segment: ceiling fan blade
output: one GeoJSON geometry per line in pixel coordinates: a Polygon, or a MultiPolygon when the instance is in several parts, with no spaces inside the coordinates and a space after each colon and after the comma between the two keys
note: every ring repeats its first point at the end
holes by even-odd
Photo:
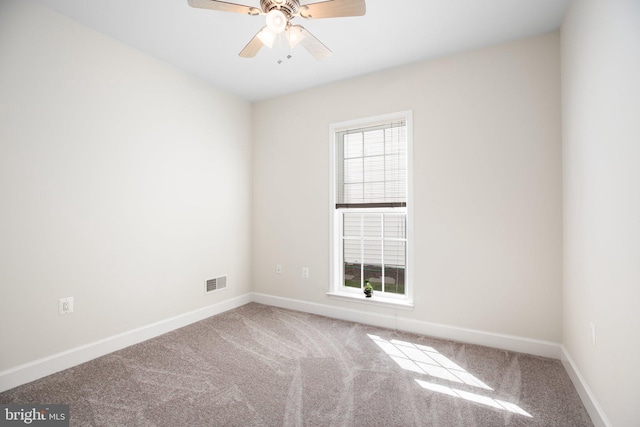
{"type": "Polygon", "coordinates": [[[212,0],[188,0],[188,4],[192,7],[229,12],[239,13],[253,15],[257,15],[263,13],[259,8],[253,7],[232,3],[222,1],[212,0]]]}
{"type": "Polygon", "coordinates": [[[264,44],[259,37],[260,33],[267,27],[263,27],[247,44],[239,54],[240,57],[247,58],[251,58],[255,57],[264,44]]]}
{"type": "Polygon", "coordinates": [[[366,7],[365,0],[331,0],[316,3],[308,4],[300,7],[299,15],[305,18],[316,19],[342,17],[363,16],[366,12],[366,7]]]}
{"type": "Polygon", "coordinates": [[[308,31],[303,27],[299,25],[292,26],[298,28],[302,36],[300,43],[316,60],[321,61],[331,56],[332,53],[330,49],[328,48],[308,31]]]}

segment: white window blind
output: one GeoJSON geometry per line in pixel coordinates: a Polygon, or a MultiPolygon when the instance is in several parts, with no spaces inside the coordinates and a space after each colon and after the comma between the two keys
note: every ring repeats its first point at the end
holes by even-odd
{"type": "Polygon", "coordinates": [[[363,252],[371,263],[380,265],[384,263],[396,266],[404,266],[406,255],[406,215],[402,213],[366,213],[349,211],[343,213],[343,257],[345,262],[352,263],[359,263],[365,258],[363,252]]]}
{"type": "Polygon", "coordinates": [[[336,133],[336,208],[363,207],[406,207],[407,189],[407,125],[405,120],[336,133]]]}

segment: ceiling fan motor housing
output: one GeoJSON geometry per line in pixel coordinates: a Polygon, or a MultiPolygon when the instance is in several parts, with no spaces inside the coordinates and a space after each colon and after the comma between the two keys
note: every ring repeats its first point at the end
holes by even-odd
{"type": "Polygon", "coordinates": [[[280,10],[290,19],[292,15],[296,14],[299,10],[300,6],[299,0],[262,0],[260,1],[262,12],[267,13],[271,11],[271,10],[278,9],[280,10]]]}

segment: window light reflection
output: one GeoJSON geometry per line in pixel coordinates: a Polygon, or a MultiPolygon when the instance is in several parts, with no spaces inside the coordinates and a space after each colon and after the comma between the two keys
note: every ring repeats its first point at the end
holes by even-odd
{"type": "MultiPolygon", "coordinates": [[[[493,389],[470,373],[431,347],[397,340],[388,341],[376,335],[368,334],[369,338],[373,340],[384,352],[402,368],[409,371],[430,376],[455,383],[467,385],[489,391],[493,391],[493,389]]],[[[424,389],[462,399],[509,412],[532,418],[532,416],[517,405],[490,397],[438,384],[428,382],[418,379],[414,379],[424,389]]]]}
{"type": "Polygon", "coordinates": [[[521,415],[532,418],[531,415],[515,404],[496,399],[490,397],[468,392],[437,384],[435,384],[416,379],[415,381],[421,386],[426,389],[432,391],[463,399],[502,410],[504,410],[521,415]]]}
{"type": "Polygon", "coordinates": [[[431,347],[397,340],[386,341],[378,336],[369,334],[368,336],[403,369],[458,383],[461,383],[480,388],[492,391],[493,389],[440,353],[431,347]]]}

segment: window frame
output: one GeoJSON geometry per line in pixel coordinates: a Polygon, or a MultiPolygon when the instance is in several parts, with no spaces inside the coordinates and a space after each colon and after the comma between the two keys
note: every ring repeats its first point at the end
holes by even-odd
{"type": "Polygon", "coordinates": [[[352,120],[331,124],[329,142],[330,154],[330,267],[330,283],[327,295],[331,298],[396,308],[413,309],[413,181],[413,115],[411,110],[352,120]],[[407,176],[406,207],[348,208],[336,208],[336,180],[336,153],[337,143],[336,136],[341,132],[386,124],[395,121],[406,121],[407,151],[407,161],[406,170],[407,176]],[[357,213],[364,212],[376,213],[391,212],[404,212],[406,216],[406,254],[405,277],[405,295],[378,292],[374,292],[373,298],[366,298],[361,289],[345,287],[343,275],[343,231],[342,216],[345,211],[357,213]]]}

